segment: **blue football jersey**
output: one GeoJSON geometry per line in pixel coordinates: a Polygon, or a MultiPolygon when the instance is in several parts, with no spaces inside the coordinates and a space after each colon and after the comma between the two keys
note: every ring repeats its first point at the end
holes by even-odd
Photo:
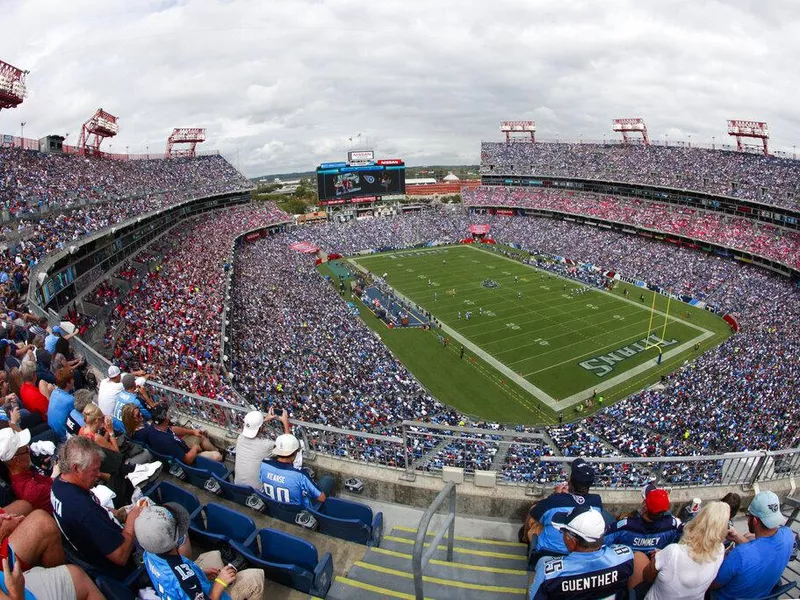
{"type": "Polygon", "coordinates": [[[529,600],[558,600],[562,599],[579,600],[589,600],[623,598],[628,598],[627,582],[633,572],[633,553],[628,547],[620,545],[610,545],[593,552],[574,552],[562,557],[540,559],[536,566],[535,577],[528,594],[529,600]]]}
{"type": "Polygon", "coordinates": [[[680,520],[670,514],[661,517],[654,521],[647,522],[637,513],[631,517],[619,521],[611,527],[605,537],[605,544],[620,544],[625,545],[636,551],[647,553],[664,548],[670,544],[677,542],[682,534],[683,526],[680,520]]]}
{"type": "MultiPolygon", "coordinates": [[[[161,600],[205,600],[210,597],[210,593],[213,586],[198,565],[183,556],[177,555],[162,556],[148,552],[144,552],[144,565],[155,589],[161,600]]],[[[226,600],[231,599],[224,591],[221,597],[226,600]]]]}
{"type": "Polygon", "coordinates": [[[307,509],[322,493],[305,473],[295,468],[292,464],[282,463],[275,460],[266,460],[261,463],[260,474],[260,480],[263,491],[269,498],[277,502],[296,505],[302,505],[307,509]]]}

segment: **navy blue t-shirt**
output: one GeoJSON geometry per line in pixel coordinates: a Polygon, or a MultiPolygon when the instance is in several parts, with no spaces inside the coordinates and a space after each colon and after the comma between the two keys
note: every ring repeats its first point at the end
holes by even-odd
{"type": "Polygon", "coordinates": [[[169,426],[166,431],[161,431],[151,425],[147,425],[143,428],[134,433],[134,440],[143,442],[157,453],[183,460],[185,455],[190,449],[187,444],[180,439],[169,426]]]}
{"type": "Polygon", "coordinates": [[[644,520],[641,515],[638,513],[630,517],[619,521],[610,527],[605,538],[605,544],[623,544],[635,551],[647,553],[664,548],[670,544],[677,542],[681,537],[683,530],[683,526],[679,519],[670,514],[665,514],[650,522],[644,520]]]}
{"type": "Polygon", "coordinates": [[[53,481],[51,492],[51,500],[54,510],[53,514],[62,532],[84,559],[102,571],[122,579],[134,569],[132,563],[127,567],[120,567],[108,559],[107,555],[112,553],[125,541],[120,524],[113,519],[107,510],[97,502],[91,492],[74,484],[64,481],[59,477],[53,481]]]}

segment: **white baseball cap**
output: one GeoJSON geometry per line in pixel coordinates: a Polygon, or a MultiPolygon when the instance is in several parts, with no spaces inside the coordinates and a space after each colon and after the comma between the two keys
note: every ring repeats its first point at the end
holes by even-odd
{"type": "Polygon", "coordinates": [[[556,514],[553,518],[552,524],[557,530],[569,532],[588,542],[596,542],[601,540],[605,533],[606,526],[602,514],[588,506],[584,505],[573,509],[570,513],[562,513],[556,514]]]}
{"type": "Polygon", "coordinates": [[[0,430],[0,460],[5,461],[10,461],[15,455],[19,448],[27,445],[31,439],[30,431],[26,429],[17,432],[9,427],[0,430]]]}
{"type": "Polygon", "coordinates": [[[300,445],[298,440],[293,434],[282,434],[275,439],[275,446],[272,452],[272,456],[286,457],[290,456],[300,449],[300,445]]]}
{"type": "Polygon", "coordinates": [[[121,375],[121,371],[120,368],[115,365],[111,365],[108,369],[108,377],[110,378],[114,378],[121,375]]]}
{"type": "Polygon", "coordinates": [[[264,421],[264,415],[259,411],[252,411],[247,413],[244,419],[244,425],[242,431],[243,436],[251,439],[256,437],[260,428],[264,421]]]}

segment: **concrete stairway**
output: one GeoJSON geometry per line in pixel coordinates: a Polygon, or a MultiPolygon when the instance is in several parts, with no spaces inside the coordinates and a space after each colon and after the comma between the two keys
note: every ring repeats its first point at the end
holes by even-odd
{"type": "MultiPolygon", "coordinates": [[[[446,543],[440,545],[424,572],[424,598],[469,600],[513,599],[526,597],[530,574],[526,570],[526,546],[515,542],[472,538],[456,535],[454,543],[454,562],[446,562],[446,543]]],[[[361,560],[354,563],[346,577],[337,576],[327,596],[327,600],[374,600],[386,598],[415,598],[411,559],[417,530],[404,527],[394,527],[389,535],[384,535],[380,548],[370,548],[361,560]]]]}

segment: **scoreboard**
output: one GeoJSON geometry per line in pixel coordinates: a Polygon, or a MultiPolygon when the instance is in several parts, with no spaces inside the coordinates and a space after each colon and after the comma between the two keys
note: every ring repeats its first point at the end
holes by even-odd
{"type": "Polygon", "coordinates": [[[316,171],[317,176],[318,196],[321,205],[334,204],[342,204],[348,202],[356,202],[360,200],[373,199],[378,196],[401,194],[405,194],[405,166],[402,160],[396,159],[384,159],[375,161],[362,165],[355,165],[343,162],[321,164],[316,171]]]}

